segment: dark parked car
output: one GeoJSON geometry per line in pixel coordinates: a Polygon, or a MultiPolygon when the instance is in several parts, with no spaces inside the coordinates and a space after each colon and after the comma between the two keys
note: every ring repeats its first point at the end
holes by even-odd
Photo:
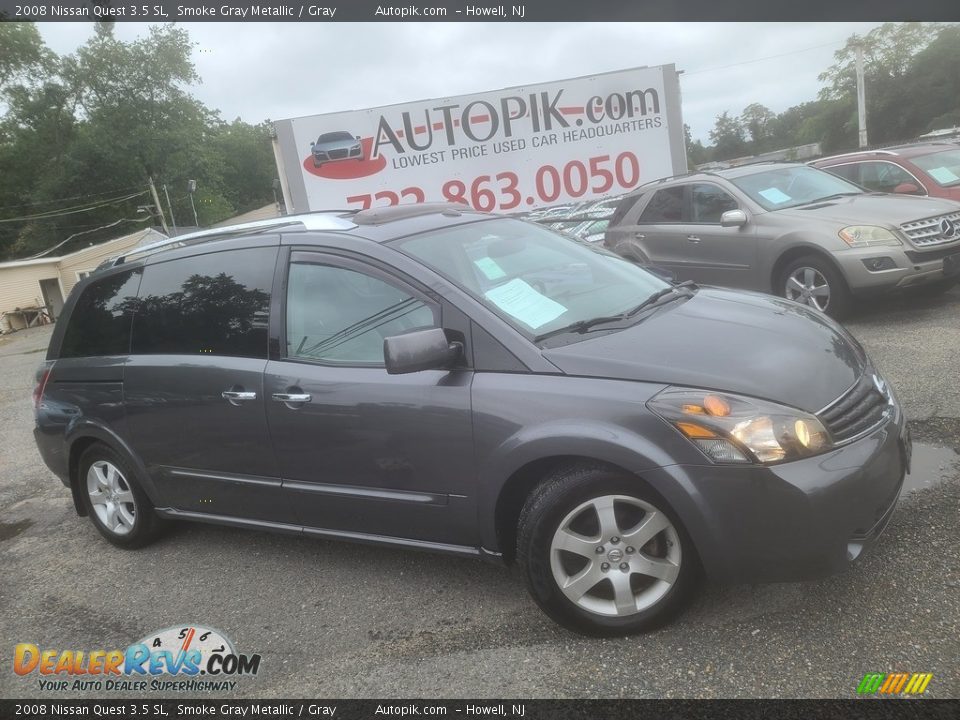
{"type": "Polygon", "coordinates": [[[323,164],[351,159],[359,161],[365,160],[360,137],[356,137],[345,131],[336,131],[321,134],[316,142],[310,143],[314,166],[319,169],[323,164]]]}
{"type": "Polygon", "coordinates": [[[960,201],[960,147],[952,143],[921,143],[899,147],[851,153],[824,158],[811,164],[872,190],[880,192],[928,196],[960,201]]]}
{"type": "Polygon", "coordinates": [[[622,634],[654,627],[677,613],[705,575],[723,581],[780,581],[814,578],[843,569],[882,533],[893,512],[910,457],[909,438],[898,402],[858,343],[835,322],[805,306],[770,296],[669,283],[602,248],[572,241],[536,224],[443,204],[297,216],[200,233],[141,248],[79,283],[69,297],[37,377],[35,437],[42,456],[104,538],[121,547],[138,547],[152,540],[166,517],[421,549],[521,564],[534,600],[564,626],[595,634],[622,634]]]}

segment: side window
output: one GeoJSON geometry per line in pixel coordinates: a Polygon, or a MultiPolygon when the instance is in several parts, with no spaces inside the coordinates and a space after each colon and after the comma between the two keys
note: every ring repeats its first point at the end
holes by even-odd
{"type": "Polygon", "coordinates": [[[860,163],[850,163],[841,165],[823,168],[829,172],[859,185],[863,184],[860,178],[860,163]]]}
{"type": "Polygon", "coordinates": [[[879,192],[892,193],[897,186],[906,183],[917,185],[917,181],[904,169],[892,163],[886,162],[866,162],[861,165],[861,184],[871,189],[879,192]]]}
{"type": "Polygon", "coordinates": [[[130,331],[132,314],[136,304],[137,290],[141,280],[141,268],[117,273],[103,279],[91,282],[83,291],[70,315],[61,346],[60,357],[81,357],[128,354],[130,349],[130,331]]]}
{"type": "Polygon", "coordinates": [[[613,228],[619,225],[636,205],[644,196],[643,192],[638,194],[624,196],[617,205],[609,220],[609,227],[613,228]]]}
{"type": "Polygon", "coordinates": [[[671,223],[681,222],[682,218],[683,196],[683,185],[659,190],[655,193],[641,214],[639,222],[644,224],[671,223]]]}
{"type": "Polygon", "coordinates": [[[727,211],[737,209],[739,205],[734,198],[717,186],[707,183],[698,183],[691,186],[691,198],[692,222],[699,223],[719,224],[722,214],[727,211]]]}
{"type": "Polygon", "coordinates": [[[147,266],[140,289],[138,306],[133,325],[133,354],[209,354],[238,357],[267,358],[267,333],[270,293],[277,250],[271,247],[220,252],[169,261],[147,266]]]}
{"type": "Polygon", "coordinates": [[[409,292],[371,275],[345,268],[320,264],[295,262],[290,265],[288,284],[286,330],[287,356],[340,364],[383,364],[383,339],[412,330],[439,326],[439,312],[409,292]]]}

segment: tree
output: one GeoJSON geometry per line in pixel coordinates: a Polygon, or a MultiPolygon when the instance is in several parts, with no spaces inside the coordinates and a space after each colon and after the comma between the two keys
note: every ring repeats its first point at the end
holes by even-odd
{"type": "Polygon", "coordinates": [[[740,122],[749,137],[754,154],[774,149],[770,147],[771,133],[771,126],[776,116],[770,109],[759,103],[752,103],[745,108],[741,114],[740,122]]]}
{"type": "MultiPolygon", "coordinates": [[[[115,38],[111,23],[97,23],[90,39],[73,54],[59,57],[45,48],[31,24],[0,24],[0,79],[4,112],[0,123],[0,257],[19,257],[51,247],[80,230],[82,242],[95,242],[141,226],[150,216],[137,210],[145,206],[156,212],[147,190],[149,177],[168,187],[174,212],[181,225],[193,223],[186,181],[196,180],[199,187],[194,199],[201,224],[209,224],[272,201],[275,170],[268,126],[226,122],[190,94],[189,88],[200,81],[191,58],[192,46],[187,30],[172,25],[151,27],[145,37],[126,43],[115,38]],[[86,203],[81,213],[48,212],[86,203]],[[96,229],[119,220],[124,223],[103,231],[96,229]],[[137,194],[125,201],[115,198],[137,194]]],[[[68,244],[58,251],[77,249],[68,244]]]]}
{"type": "Polygon", "coordinates": [[[726,160],[746,155],[748,150],[743,126],[737,117],[732,117],[726,111],[717,117],[714,128],[709,134],[714,147],[713,160],[726,160]]]}

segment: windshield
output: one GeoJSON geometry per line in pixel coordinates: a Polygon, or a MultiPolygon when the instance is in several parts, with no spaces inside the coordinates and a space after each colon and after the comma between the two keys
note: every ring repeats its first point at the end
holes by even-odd
{"type": "Polygon", "coordinates": [[[960,149],[953,149],[911,158],[912,162],[926,172],[940,187],[951,187],[960,185],[960,149]]]}
{"type": "Polygon", "coordinates": [[[761,206],[768,210],[777,210],[811,203],[838,195],[849,194],[863,194],[863,189],[856,185],[827,172],[807,166],[799,165],[778,168],[730,179],[731,182],[761,206]]]}
{"type": "Polygon", "coordinates": [[[336,131],[323,134],[318,138],[318,143],[337,141],[353,140],[354,138],[350,133],[343,131],[336,131]]]}
{"type": "Polygon", "coordinates": [[[433,269],[473,296],[531,339],[574,323],[621,314],[634,308],[657,291],[670,286],[663,280],[612,253],[560,235],[538,225],[513,219],[503,218],[463,225],[400,240],[393,246],[433,269]]]}

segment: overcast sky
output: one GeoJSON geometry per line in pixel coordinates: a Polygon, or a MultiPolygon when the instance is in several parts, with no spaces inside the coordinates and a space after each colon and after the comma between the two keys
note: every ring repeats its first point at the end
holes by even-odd
{"type": "MultiPolygon", "coordinates": [[[[816,77],[832,63],[833,54],[852,33],[863,34],[879,23],[495,23],[400,23],[202,23],[185,24],[197,45],[193,57],[203,83],[193,89],[196,96],[228,120],[238,117],[251,122],[347,110],[496,89],[640,66],[673,63],[686,74],[682,77],[683,115],[695,137],[706,143],[716,116],[726,110],[736,115],[751,102],[760,102],[776,112],[815,97],[821,86],[816,77]]],[[[85,23],[42,23],[37,26],[48,45],[60,54],[72,51],[92,34],[92,26],[85,23]]],[[[144,24],[116,23],[115,34],[124,41],[146,33],[144,24]]]]}

